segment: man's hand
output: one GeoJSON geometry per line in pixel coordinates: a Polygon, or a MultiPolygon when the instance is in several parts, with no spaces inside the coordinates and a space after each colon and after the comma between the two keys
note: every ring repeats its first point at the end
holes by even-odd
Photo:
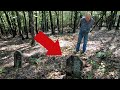
{"type": "Polygon", "coordinates": [[[91,33],[93,37],[95,32],[93,31],[91,31],[91,32],[91,33]]]}

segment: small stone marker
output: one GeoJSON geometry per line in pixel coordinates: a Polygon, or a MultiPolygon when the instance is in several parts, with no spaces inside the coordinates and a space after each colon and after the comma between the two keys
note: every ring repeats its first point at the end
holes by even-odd
{"type": "Polygon", "coordinates": [[[66,64],[66,77],[68,80],[68,77],[72,77],[70,78],[72,79],[76,78],[81,79],[81,73],[83,65],[83,63],[78,56],[74,56],[72,55],[67,59],[66,64]]]}
{"type": "Polygon", "coordinates": [[[22,66],[22,51],[21,53],[18,49],[16,52],[15,50],[14,57],[14,67],[21,68],[22,66]]]}

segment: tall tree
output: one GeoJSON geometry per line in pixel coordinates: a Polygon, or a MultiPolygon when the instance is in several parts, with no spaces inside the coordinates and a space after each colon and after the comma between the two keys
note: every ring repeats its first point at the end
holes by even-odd
{"type": "Polygon", "coordinates": [[[51,26],[52,33],[54,36],[55,33],[53,25],[53,21],[51,11],[49,11],[50,18],[51,26]]]}
{"type": "Polygon", "coordinates": [[[74,24],[73,33],[75,33],[76,29],[76,27],[77,15],[78,14],[76,10],[74,13],[74,24]]]}
{"type": "Polygon", "coordinates": [[[31,32],[32,39],[31,46],[35,45],[34,35],[35,37],[34,28],[34,24],[33,15],[33,11],[28,11],[29,19],[29,24],[30,24],[29,28],[31,32]]]}
{"type": "Polygon", "coordinates": [[[48,16],[46,19],[46,31],[48,31],[48,16]]]}
{"type": "Polygon", "coordinates": [[[2,18],[2,13],[0,11],[0,26],[1,34],[3,35],[5,30],[5,26],[2,18]]]}
{"type": "Polygon", "coordinates": [[[60,32],[59,21],[59,11],[57,12],[56,10],[55,12],[57,19],[57,24],[58,32],[60,32]]]}
{"type": "Polygon", "coordinates": [[[62,34],[63,32],[63,10],[62,12],[62,34]]]}
{"type": "Polygon", "coordinates": [[[120,14],[119,16],[116,28],[117,31],[119,28],[120,18],[120,14]]]}
{"type": "Polygon", "coordinates": [[[37,16],[38,18],[37,14],[37,10],[35,13],[35,18],[36,24],[35,25],[36,29],[35,29],[37,34],[38,34],[37,23],[37,16]]]}
{"type": "Polygon", "coordinates": [[[17,32],[16,30],[17,30],[16,20],[16,16],[14,11],[11,11],[12,16],[12,20],[13,28],[16,36],[17,32]]]}
{"type": "Polygon", "coordinates": [[[4,11],[8,24],[10,29],[10,34],[12,32],[13,37],[15,37],[15,33],[13,29],[8,15],[7,11],[4,11]]]}
{"type": "Polygon", "coordinates": [[[30,38],[28,36],[28,34],[27,23],[25,11],[23,11],[24,20],[23,18],[24,24],[24,30],[26,34],[26,39],[30,38]]]}
{"type": "Polygon", "coordinates": [[[73,11],[71,11],[71,28],[73,24],[73,11]]]}
{"type": "Polygon", "coordinates": [[[114,17],[113,19],[114,15],[114,11],[111,11],[111,14],[109,18],[111,19],[109,19],[108,30],[111,30],[113,22],[114,17]]]}
{"type": "Polygon", "coordinates": [[[46,11],[43,12],[44,18],[43,17],[44,21],[44,27],[45,31],[47,31],[47,27],[46,22],[47,24],[46,17],[46,11]]]}
{"type": "Polygon", "coordinates": [[[21,21],[21,19],[18,11],[15,11],[17,16],[17,20],[19,32],[20,36],[22,39],[23,41],[24,39],[22,32],[21,21]]]}
{"type": "Polygon", "coordinates": [[[113,26],[115,26],[116,19],[117,15],[117,11],[114,11],[114,16],[113,14],[114,19],[113,22],[113,26]]]}
{"type": "Polygon", "coordinates": [[[91,11],[91,15],[93,15],[93,11],[91,11]]]}
{"type": "Polygon", "coordinates": [[[1,33],[0,36],[1,34],[4,35],[3,29],[4,31],[1,21],[0,23],[0,31],[1,33]]]}
{"type": "MultiPolygon", "coordinates": [[[[101,29],[103,22],[103,16],[100,21],[99,29],[101,29]]],[[[101,16],[105,14],[106,16],[106,11],[102,11],[101,14],[101,16]]]]}
{"type": "Polygon", "coordinates": [[[44,11],[42,11],[42,17],[41,26],[43,33],[44,31],[44,11]]]}

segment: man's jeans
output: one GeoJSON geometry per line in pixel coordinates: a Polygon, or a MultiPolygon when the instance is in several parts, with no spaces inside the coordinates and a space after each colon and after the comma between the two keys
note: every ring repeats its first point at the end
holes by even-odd
{"type": "Polygon", "coordinates": [[[85,34],[84,33],[80,31],[79,33],[78,40],[76,48],[77,53],[78,52],[80,48],[80,43],[81,45],[82,38],[84,38],[83,45],[83,52],[87,51],[86,50],[87,43],[88,39],[88,34],[89,33],[85,34]]]}

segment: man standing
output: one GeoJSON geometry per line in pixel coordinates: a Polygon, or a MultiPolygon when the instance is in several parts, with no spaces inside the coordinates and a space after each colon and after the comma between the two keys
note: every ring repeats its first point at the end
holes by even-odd
{"type": "Polygon", "coordinates": [[[88,11],[86,14],[85,12],[85,17],[81,18],[80,22],[79,26],[80,24],[80,30],[78,38],[78,40],[76,48],[76,52],[74,53],[77,53],[79,51],[81,42],[84,37],[83,45],[83,49],[82,53],[85,53],[87,45],[88,37],[88,33],[90,32],[90,28],[92,28],[92,27],[94,23],[94,22],[93,18],[92,18],[90,13],[88,11]]]}

